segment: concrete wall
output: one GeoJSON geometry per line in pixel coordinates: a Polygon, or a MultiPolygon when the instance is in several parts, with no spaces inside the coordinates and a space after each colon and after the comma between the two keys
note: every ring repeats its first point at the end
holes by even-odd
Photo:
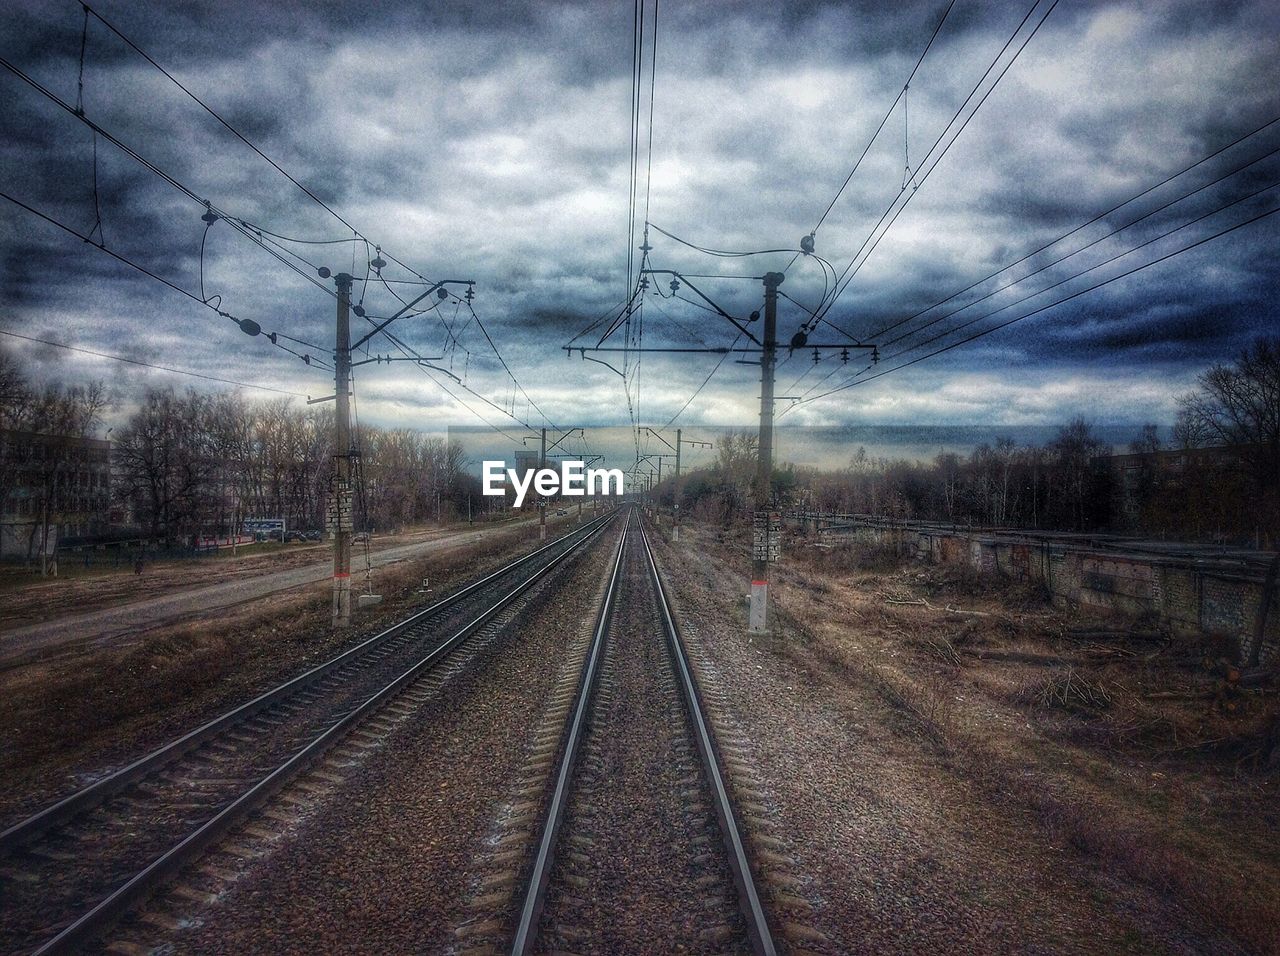
{"type": "MultiPolygon", "coordinates": [[[[1166,546],[1151,554],[1135,546],[1097,548],[1078,536],[985,532],[870,520],[861,522],[844,519],[821,532],[823,540],[842,539],[898,548],[918,558],[934,562],[964,564],[981,573],[1043,583],[1057,604],[1102,609],[1132,618],[1145,617],[1177,636],[1225,635],[1239,643],[1242,659],[1247,659],[1252,648],[1270,554],[1257,553],[1253,556],[1175,554],[1166,546]]],[[[1273,596],[1262,640],[1261,661],[1274,661],[1280,651],[1280,595],[1273,596]]]]}

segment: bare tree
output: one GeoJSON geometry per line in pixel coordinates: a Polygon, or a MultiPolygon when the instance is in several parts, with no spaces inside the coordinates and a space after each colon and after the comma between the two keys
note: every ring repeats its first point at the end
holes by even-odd
{"type": "Polygon", "coordinates": [[[1274,538],[1278,534],[1277,521],[1280,517],[1280,337],[1260,337],[1240,353],[1232,365],[1216,364],[1198,378],[1198,389],[1180,398],[1179,437],[1190,446],[1205,444],[1236,446],[1250,473],[1251,483],[1268,525],[1268,536],[1274,538]]]}

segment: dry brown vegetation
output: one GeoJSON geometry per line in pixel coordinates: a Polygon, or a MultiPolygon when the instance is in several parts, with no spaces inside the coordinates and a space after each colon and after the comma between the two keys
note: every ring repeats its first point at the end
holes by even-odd
{"type": "MultiPolygon", "coordinates": [[[[1041,588],[977,575],[966,568],[906,562],[890,551],[851,546],[820,548],[796,538],[775,573],[776,651],[827,680],[862,682],[873,688],[902,732],[932,751],[939,765],[975,784],[992,811],[1032,808],[1047,837],[1062,842],[1103,866],[1168,895],[1252,951],[1280,953],[1280,840],[1280,771],[1271,755],[1280,708],[1275,681],[1262,676],[1249,687],[1234,683],[1221,642],[1173,640],[1150,629],[1147,622],[1098,617],[1089,612],[1053,607],[1041,588]]],[[[745,567],[745,541],[721,533],[709,549],[717,558],[745,567]]]]}

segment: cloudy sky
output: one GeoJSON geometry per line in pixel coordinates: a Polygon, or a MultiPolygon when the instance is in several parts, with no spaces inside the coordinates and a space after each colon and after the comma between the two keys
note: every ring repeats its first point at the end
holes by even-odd
{"type": "MultiPolygon", "coordinates": [[[[490,421],[520,434],[520,422],[664,424],[687,403],[720,356],[695,354],[599,357],[629,371],[630,409],[621,377],[560,348],[626,298],[634,6],[629,3],[304,3],[102,1],[94,8],[357,230],[362,239],[217,122],[96,18],[90,18],[80,72],[84,14],[72,0],[3,0],[0,56],[74,109],[81,81],[84,116],[98,125],[96,180],[92,129],[10,71],[0,71],[0,189],[190,292],[183,296],[5,200],[0,200],[0,330],[178,369],[315,396],[333,391],[329,373],[242,331],[199,300],[289,337],[278,342],[328,363],[336,301],[314,267],[351,272],[368,316],[385,316],[422,291],[415,276],[475,279],[474,309],[527,395],[515,388],[465,304],[453,298],[393,326],[402,341],[458,378],[400,363],[357,369],[360,414],[369,421],[434,429],[490,421]],[[206,230],[203,206],[109,141],[107,133],[224,214],[286,238],[273,247],[301,276],[222,218],[206,230]],[[383,246],[387,285],[369,277],[365,239],[383,246]]],[[[793,249],[815,227],[890,107],[889,119],[815,235],[816,251],[838,270],[861,263],[811,339],[834,344],[848,335],[882,345],[880,364],[861,376],[866,353],[796,353],[779,370],[778,394],[814,396],[850,380],[864,383],[788,411],[791,424],[1051,424],[1081,413],[1100,423],[1167,422],[1196,374],[1277,323],[1279,215],[1263,219],[950,351],[872,380],[871,376],[1161,257],[1280,206],[1279,122],[1012,269],[926,313],[922,311],[1280,116],[1280,7],[1274,3],[1122,2],[955,2],[903,99],[898,95],[948,3],[663,2],[659,11],[650,176],[647,61],[642,93],[640,223],[647,181],[649,220],[690,243],[721,250],[793,249]],[[867,254],[880,214],[910,199],[867,254]],[[1000,76],[958,135],[961,121],[1000,76]]],[[[785,341],[824,299],[824,271],[815,259],[782,252],[733,259],[706,255],[652,231],[649,266],[699,276],[751,276],[786,269],[778,328],[785,341]]],[[[105,379],[124,409],[144,385],[232,387],[1,336],[35,379],[105,379]]],[[[650,347],[727,346],[737,331],[682,285],[676,298],[647,293],[631,337],[650,347]]],[[[681,414],[679,424],[750,424],[758,409],[758,370],[729,357],[681,414]]],[[[738,318],[762,307],[757,278],[692,278],[699,290],[738,318]]],[[[393,343],[375,340],[372,354],[398,354],[393,343]]]]}

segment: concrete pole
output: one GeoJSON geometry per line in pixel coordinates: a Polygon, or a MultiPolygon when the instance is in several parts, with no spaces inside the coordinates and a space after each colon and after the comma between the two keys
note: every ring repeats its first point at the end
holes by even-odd
{"type": "Polygon", "coordinates": [[[339,273],[334,278],[338,290],[335,356],[335,462],[336,472],[335,493],[338,499],[338,519],[334,536],[334,558],[332,624],[336,629],[350,625],[351,596],[350,579],[352,536],[350,514],[344,514],[341,505],[348,500],[351,474],[351,457],[349,382],[350,371],[349,334],[350,295],[353,280],[351,274],[339,273]]]}
{"type": "MultiPolygon", "coordinates": [[[[538,503],[540,519],[539,530],[539,536],[540,540],[545,540],[547,534],[546,523],[546,517],[547,504],[545,496],[539,495],[538,503]]],[[[541,449],[539,466],[539,470],[546,469],[547,435],[547,431],[545,427],[541,429],[541,449]]]]}
{"type": "Polygon", "coordinates": [[[782,273],[771,272],[764,275],[765,300],[763,345],[761,353],[761,405],[758,450],[758,467],[754,490],[755,508],[755,528],[760,528],[759,522],[764,522],[766,548],[753,556],[753,571],[750,594],[749,631],[754,634],[768,633],[768,546],[773,532],[770,521],[773,447],[774,379],[776,356],[777,291],[784,278],[782,273]]]}
{"type": "Polygon", "coordinates": [[[681,521],[681,506],[682,490],[680,482],[681,466],[682,430],[677,428],[677,437],[675,453],[675,486],[673,502],[673,518],[672,541],[679,541],[681,521]]]}
{"type": "Polygon", "coordinates": [[[654,516],[655,526],[660,526],[661,510],[660,496],[661,492],[660,487],[661,483],[662,461],[662,455],[658,456],[658,467],[655,487],[654,510],[654,516]]]}

